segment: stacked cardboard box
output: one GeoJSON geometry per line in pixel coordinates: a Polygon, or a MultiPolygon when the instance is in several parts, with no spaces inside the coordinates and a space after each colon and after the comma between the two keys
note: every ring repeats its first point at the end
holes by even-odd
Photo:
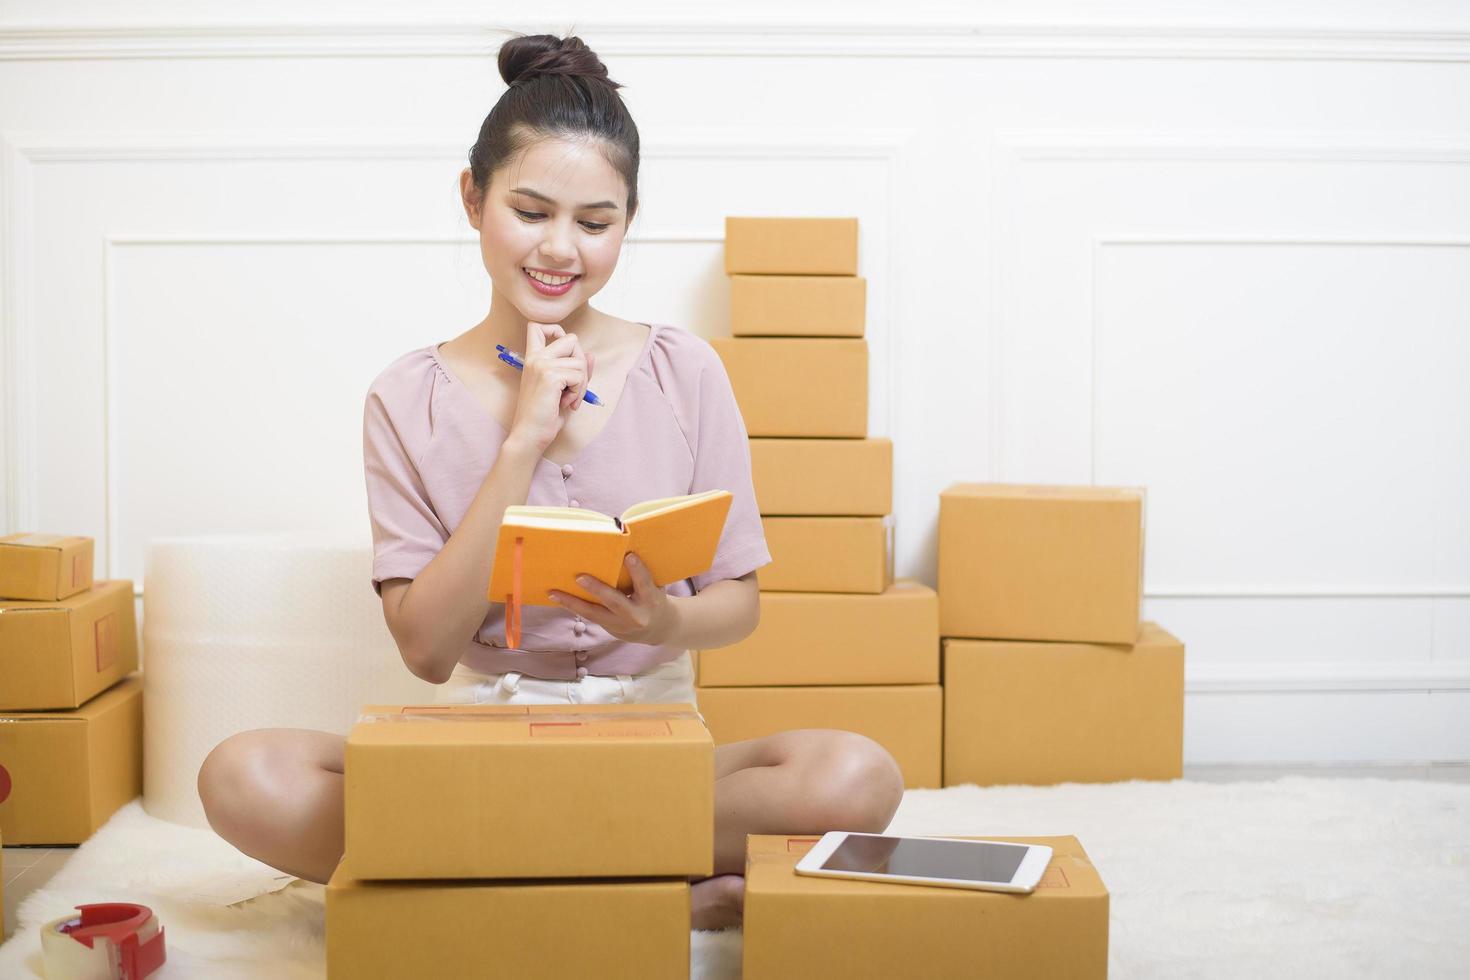
{"type": "Polygon", "coordinates": [[[345,773],[345,855],[326,892],[328,976],[346,978],[471,976],[660,978],[688,976],[690,911],[688,877],[707,877],[713,870],[713,742],[691,705],[434,706],[368,706],[348,736],[345,773]]]}
{"type": "Polygon", "coordinates": [[[910,787],[937,787],[940,779],[942,694],[938,685],[938,600],[933,590],[914,582],[893,582],[891,567],[892,444],[888,439],[867,437],[868,352],[865,334],[865,281],[857,275],[858,222],[851,218],[731,218],[726,224],[726,271],[731,275],[731,337],[713,341],[730,377],[748,432],[754,483],[772,563],[761,570],[761,621],[754,634],[734,646],[699,652],[699,703],[718,744],[803,728],[841,728],[870,736],[894,754],[910,787]]]}
{"type": "Polygon", "coordinates": [[[128,580],[93,582],[94,541],[89,537],[16,534],[0,538],[0,831],[9,844],[76,844],[85,840],[120,807],[142,791],[142,682],[136,675],[138,656],[133,583],[128,580]]]}
{"type": "Polygon", "coordinates": [[[1056,783],[1178,778],[1182,775],[1184,646],[1161,627],[1140,620],[1143,559],[1143,492],[1124,488],[958,484],[940,494],[939,581],[945,700],[944,784],[1056,783]]]}

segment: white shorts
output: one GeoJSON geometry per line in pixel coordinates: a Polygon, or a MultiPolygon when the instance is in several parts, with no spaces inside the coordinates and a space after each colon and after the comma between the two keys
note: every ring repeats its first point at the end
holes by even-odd
{"type": "Polygon", "coordinates": [[[482,704],[681,703],[696,704],[692,658],[687,651],[680,656],[639,674],[610,676],[591,675],[575,680],[550,680],[515,673],[488,674],[473,670],[461,664],[455,667],[449,680],[436,689],[435,703],[482,704]]]}

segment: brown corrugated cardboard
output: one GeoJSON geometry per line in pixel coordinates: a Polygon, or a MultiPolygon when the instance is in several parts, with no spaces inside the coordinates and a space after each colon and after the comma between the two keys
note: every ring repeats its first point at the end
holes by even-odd
{"type": "Polygon", "coordinates": [[[399,980],[403,978],[500,977],[533,980],[591,977],[625,980],[688,978],[690,949],[690,890],[687,880],[437,881],[374,882],[354,878],[348,860],[338,867],[326,889],[327,976],[336,980],[399,980]]]}
{"type": "Polygon", "coordinates": [[[129,580],[109,580],[68,598],[49,602],[0,600],[0,710],[43,710],[75,708],[139,667],[133,583],[129,580]]]}
{"type": "Polygon", "coordinates": [[[697,688],[698,705],[718,745],[801,728],[822,728],[852,731],[869,737],[887,749],[901,767],[907,788],[938,788],[941,775],[942,695],[938,685],[908,685],[898,686],[754,687],[697,688]]]}
{"type": "Polygon", "coordinates": [[[748,436],[816,437],[864,437],[867,433],[868,357],[865,339],[760,338],[715,338],[710,341],[725,365],[748,436]]]}
{"type": "Polygon", "coordinates": [[[94,543],[91,537],[28,533],[0,536],[0,599],[55,601],[83,591],[93,585],[94,543]]]}
{"type": "Polygon", "coordinates": [[[858,271],[858,220],[854,217],[727,217],[725,233],[725,272],[732,274],[826,275],[855,276],[858,271]]]}
{"type": "Polygon", "coordinates": [[[890,523],[879,517],[763,517],[762,524],[772,562],[759,570],[759,585],[762,590],[804,592],[880,593],[891,584],[890,523]]]}
{"type": "Polygon", "coordinates": [[[735,336],[863,337],[865,324],[866,280],[854,276],[736,275],[731,277],[731,332],[735,336]]]}
{"type": "Polygon", "coordinates": [[[366,879],[441,878],[509,878],[710,875],[713,867],[713,742],[691,705],[615,704],[502,706],[471,705],[369,706],[350,732],[345,752],[346,851],[356,875],[366,879]]]}
{"type": "Polygon", "coordinates": [[[945,784],[1054,784],[1064,782],[1104,782],[1134,779],[1172,780],[1182,777],[1184,647],[1180,641],[1153,623],[1145,623],[1137,643],[1131,646],[1044,642],[944,640],[945,738],[945,784]]]}
{"type": "Polygon", "coordinates": [[[760,592],[760,621],[752,635],[732,646],[700,651],[698,683],[704,686],[760,686],[861,684],[938,684],[939,675],[938,594],[921,583],[901,580],[877,595],[824,593],[760,592]]]}
{"type": "Polygon", "coordinates": [[[142,792],[143,684],[139,675],[127,678],[76,710],[38,713],[7,713],[0,716],[0,831],[8,844],[77,844],[85,840],[119,808],[142,792]]]}
{"type": "Polygon", "coordinates": [[[771,515],[803,515],[884,516],[892,511],[893,445],[889,439],[878,437],[866,439],[750,438],[749,443],[754,486],[761,514],[771,515]]]}
{"type": "Polygon", "coordinates": [[[955,637],[1129,643],[1138,635],[1143,563],[1143,493],[1138,489],[987,484],[957,484],[940,494],[939,591],[941,598],[941,634],[955,637]]]}
{"type": "Polygon", "coordinates": [[[1001,837],[971,838],[1051,846],[1054,856],[1036,889],[1031,894],[1011,894],[945,887],[898,884],[798,875],[793,871],[798,860],[819,839],[752,835],[748,838],[742,969],[744,980],[806,980],[813,977],[921,977],[932,980],[990,977],[1012,980],[1091,980],[1108,976],[1109,893],[1076,837],[1001,837]]]}

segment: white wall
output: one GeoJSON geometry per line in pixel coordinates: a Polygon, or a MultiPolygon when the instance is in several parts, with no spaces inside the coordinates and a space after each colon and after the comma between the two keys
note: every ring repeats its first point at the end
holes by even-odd
{"type": "Polygon", "coordinates": [[[8,3],[0,7],[0,453],[0,526],[95,535],[101,574],[142,579],[143,543],[157,534],[287,527],[367,537],[359,419],[366,383],[397,353],[455,335],[484,313],[488,285],[456,197],[456,175],[499,86],[494,27],[562,31],[574,24],[621,81],[644,138],[643,207],[604,308],[717,336],[728,330],[720,245],[725,214],[855,214],[862,220],[861,267],[870,284],[871,430],[896,442],[897,571],[934,583],[938,491],[955,480],[1091,482],[1148,486],[1147,613],[1187,640],[1189,762],[1429,760],[1470,758],[1470,67],[1470,7],[1450,2],[1013,3],[657,5],[639,1],[525,20],[519,8],[458,4],[8,3]]]}

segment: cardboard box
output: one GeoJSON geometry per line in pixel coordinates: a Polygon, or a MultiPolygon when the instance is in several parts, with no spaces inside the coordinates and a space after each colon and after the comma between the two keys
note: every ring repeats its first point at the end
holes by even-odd
{"type": "Polygon", "coordinates": [[[65,599],[50,601],[0,601],[0,710],[45,710],[75,708],[138,668],[138,653],[133,582],[129,580],[109,580],[65,599]]]}
{"type": "Polygon", "coordinates": [[[1146,623],[1136,645],[1116,645],[947,639],[944,644],[945,734],[944,784],[1054,784],[1064,782],[1106,782],[1139,779],[1169,780],[1182,778],[1184,644],[1154,624],[1146,623]]]}
{"type": "Polygon", "coordinates": [[[863,337],[865,328],[866,280],[855,276],[736,275],[731,277],[731,332],[735,336],[863,337]]]}
{"type": "Polygon", "coordinates": [[[908,685],[900,686],[751,687],[696,688],[699,706],[717,745],[803,728],[822,728],[852,731],[869,737],[887,749],[901,767],[907,788],[938,788],[941,777],[942,695],[938,685],[908,685]]]}
{"type": "Polygon", "coordinates": [[[818,839],[752,835],[748,838],[742,969],[744,980],[805,980],[812,977],[921,977],[931,980],[989,977],[1024,980],[1091,980],[1108,976],[1109,893],[1075,836],[970,838],[1052,846],[1053,858],[1034,892],[1022,895],[954,888],[814,877],[794,873],[795,864],[818,839]]]}
{"type": "Polygon", "coordinates": [[[759,571],[759,587],[765,591],[828,592],[878,594],[892,583],[890,538],[891,523],[881,517],[762,517],[762,526],[772,561],[759,571]]]}
{"type": "Polygon", "coordinates": [[[951,637],[1130,643],[1138,636],[1143,572],[1143,492],[1137,489],[986,484],[958,484],[943,491],[940,499],[939,584],[942,635],[951,637]]]}
{"type": "Polygon", "coordinates": [[[867,435],[868,355],[865,339],[760,338],[714,338],[710,341],[724,363],[749,436],[835,437],[863,438],[867,435]]]}
{"type": "Polygon", "coordinates": [[[143,684],[135,674],[76,710],[57,712],[0,714],[0,830],[7,844],[75,845],[85,840],[118,809],[142,793],[143,684]]]}
{"type": "Polygon", "coordinates": [[[687,880],[595,881],[436,881],[373,882],[355,878],[348,859],[339,866],[325,889],[327,977],[348,980],[471,977],[501,977],[528,980],[591,977],[625,980],[688,978],[690,961],[690,900],[687,880]]]}
{"type": "Polygon", "coordinates": [[[83,591],[93,585],[94,541],[91,537],[24,533],[0,537],[0,599],[55,601],[83,591]]]}
{"type": "Polygon", "coordinates": [[[938,596],[922,583],[901,580],[877,595],[821,593],[760,592],[760,623],[749,637],[731,646],[700,651],[697,682],[704,686],[756,686],[861,684],[938,684],[939,676],[938,596]]]}
{"type": "Polygon", "coordinates": [[[609,705],[494,705],[368,706],[347,737],[345,774],[346,852],[355,875],[365,879],[656,876],[707,876],[713,872],[713,741],[691,705],[613,704],[609,705]]]}
{"type": "Polygon", "coordinates": [[[863,439],[755,438],[749,440],[753,481],[761,514],[796,516],[834,515],[853,516],[885,516],[892,511],[893,449],[891,440],[882,437],[863,439]]]}
{"type": "Polygon", "coordinates": [[[725,235],[725,270],[729,275],[742,274],[819,275],[855,276],[858,271],[858,220],[854,217],[727,217],[725,235]]]}

